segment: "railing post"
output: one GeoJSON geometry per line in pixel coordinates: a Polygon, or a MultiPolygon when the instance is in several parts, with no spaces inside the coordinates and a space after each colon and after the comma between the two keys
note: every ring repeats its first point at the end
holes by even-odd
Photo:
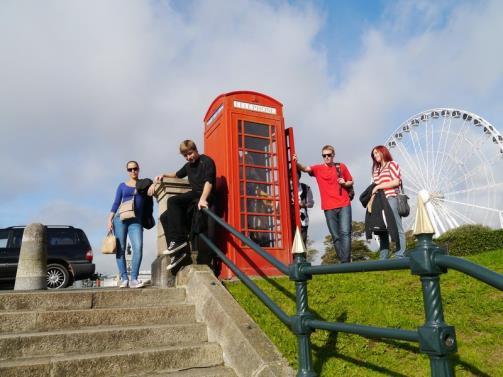
{"type": "Polygon", "coordinates": [[[297,377],[316,377],[317,375],[313,369],[312,360],[310,336],[313,330],[307,325],[306,320],[314,318],[308,309],[308,302],[307,281],[313,277],[307,274],[302,273],[301,267],[311,265],[307,262],[305,253],[295,253],[294,263],[290,267],[290,279],[295,281],[296,293],[296,315],[292,317],[292,324],[291,328],[293,333],[297,336],[298,342],[298,361],[299,365],[297,375],[297,377]]]}
{"type": "Polygon", "coordinates": [[[430,359],[431,377],[450,377],[455,375],[449,358],[449,354],[456,352],[457,348],[454,326],[448,326],[444,321],[443,309],[440,288],[439,274],[447,272],[435,264],[434,257],[437,254],[446,254],[443,250],[436,246],[432,241],[432,234],[420,234],[416,236],[418,241],[416,247],[410,253],[411,270],[412,274],[419,275],[422,285],[425,315],[425,324],[418,328],[419,337],[420,351],[427,354],[430,359]]]}

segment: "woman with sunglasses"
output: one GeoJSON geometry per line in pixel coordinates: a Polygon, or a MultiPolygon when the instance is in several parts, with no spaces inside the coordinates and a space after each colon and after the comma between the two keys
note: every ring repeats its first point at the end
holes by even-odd
{"type": "Polygon", "coordinates": [[[119,243],[116,255],[116,260],[120,276],[119,288],[142,288],[144,284],[138,277],[142,257],[143,241],[143,231],[142,220],[144,208],[144,197],[137,192],[136,186],[139,179],[139,164],[135,161],[129,161],[126,166],[129,177],[128,181],[120,183],[117,188],[115,197],[108,220],[108,232],[114,231],[119,243]],[[118,212],[120,204],[132,200],[134,203],[134,217],[122,221],[118,212]],[[131,281],[129,281],[125,257],[128,234],[132,246],[131,281]]]}
{"type": "MultiPolygon", "coordinates": [[[[379,190],[383,190],[393,214],[395,220],[398,233],[399,249],[396,251],[395,258],[402,258],[405,256],[406,240],[401,217],[398,212],[397,196],[401,182],[401,174],[399,165],[394,161],[388,149],[384,145],[380,145],[373,148],[371,154],[371,158],[373,162],[372,173],[372,178],[375,185],[372,192],[373,196],[379,190]]],[[[387,259],[389,252],[389,236],[387,232],[378,233],[380,241],[380,259],[387,259]]]]}

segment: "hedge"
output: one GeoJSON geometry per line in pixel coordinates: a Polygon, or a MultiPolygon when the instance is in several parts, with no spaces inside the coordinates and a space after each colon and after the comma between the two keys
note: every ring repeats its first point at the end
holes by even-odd
{"type": "Polygon", "coordinates": [[[466,256],[503,248],[503,229],[494,230],[488,227],[481,225],[464,225],[448,231],[440,236],[436,241],[437,244],[445,248],[450,255],[459,256],[466,256]]]}

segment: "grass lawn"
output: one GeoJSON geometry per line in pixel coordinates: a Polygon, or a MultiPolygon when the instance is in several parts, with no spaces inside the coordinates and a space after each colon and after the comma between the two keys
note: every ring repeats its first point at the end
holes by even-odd
{"type": "MultiPolygon", "coordinates": [[[[316,276],[308,283],[310,311],[323,320],[407,329],[415,329],[424,323],[424,313],[419,276],[413,276],[407,271],[376,272],[316,276]]],[[[441,276],[441,290],[446,324],[455,326],[459,350],[454,357],[456,376],[503,376],[503,292],[453,270],[441,276]]],[[[429,360],[427,356],[420,354],[417,343],[380,339],[371,339],[355,335],[317,330],[312,336],[314,370],[321,376],[430,376],[429,360]]],[[[239,281],[225,284],[231,293],[276,345],[293,367],[297,369],[297,338],[239,281]]],[[[285,278],[255,280],[257,284],[290,315],[295,313],[295,296],[294,283],[285,278]]],[[[503,272],[503,249],[466,258],[498,272],[503,272]]]]}

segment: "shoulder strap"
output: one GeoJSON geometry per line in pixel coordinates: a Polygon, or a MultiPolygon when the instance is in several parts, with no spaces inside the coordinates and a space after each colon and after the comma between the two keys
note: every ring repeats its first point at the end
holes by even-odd
{"type": "Polygon", "coordinates": [[[336,162],[335,165],[335,166],[337,173],[339,179],[341,177],[341,173],[340,162],[336,162]]]}
{"type": "MultiPolygon", "coordinates": [[[[335,165],[336,170],[337,174],[337,178],[341,178],[341,173],[340,162],[336,162],[335,165]]],[[[339,195],[342,195],[342,187],[339,183],[339,195]]]]}

